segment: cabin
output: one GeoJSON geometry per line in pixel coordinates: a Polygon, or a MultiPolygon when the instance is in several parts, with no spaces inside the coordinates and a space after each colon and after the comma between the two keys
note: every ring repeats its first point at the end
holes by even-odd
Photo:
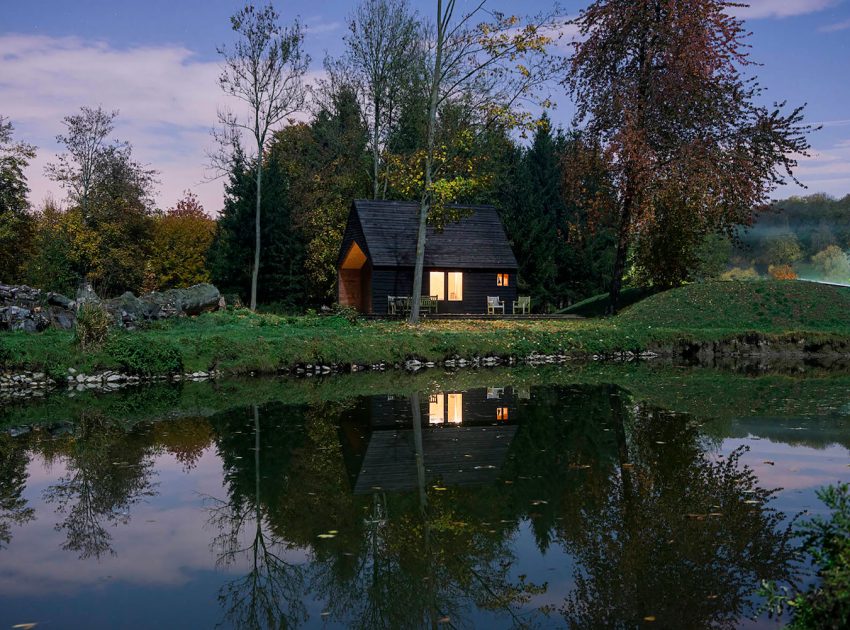
{"type": "MultiPolygon", "coordinates": [[[[422,429],[421,444],[426,484],[438,483],[450,486],[481,486],[495,483],[507,458],[511,443],[517,431],[521,400],[529,396],[526,392],[509,387],[490,387],[461,391],[434,392],[419,399],[419,416],[422,429]]],[[[410,398],[390,395],[362,398],[343,413],[340,425],[343,442],[343,452],[354,494],[370,494],[377,486],[387,492],[415,490],[422,481],[418,476],[415,432],[412,425],[414,418],[410,398]]]]}
{"type": "MultiPolygon", "coordinates": [[[[468,212],[461,220],[448,224],[441,231],[429,226],[427,232],[421,295],[434,297],[436,313],[483,314],[488,312],[487,298],[497,296],[504,305],[506,314],[510,314],[517,295],[517,264],[496,209],[492,206],[456,206],[468,212]]],[[[338,302],[366,314],[386,315],[392,312],[391,303],[412,297],[419,214],[419,202],[355,200],[352,204],[338,260],[338,302]]]]}

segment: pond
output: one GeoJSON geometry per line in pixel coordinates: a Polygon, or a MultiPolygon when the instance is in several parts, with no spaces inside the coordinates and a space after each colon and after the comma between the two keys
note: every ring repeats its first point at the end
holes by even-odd
{"type": "Polygon", "coordinates": [[[152,387],[107,394],[62,395],[0,410],[0,626],[35,623],[40,627],[389,627],[777,627],[762,613],[756,591],[762,580],[810,580],[806,566],[794,560],[789,526],[799,512],[825,513],[814,493],[821,485],[850,480],[850,375],[829,373],[743,375],[711,370],[638,366],[436,374],[334,377],[325,382],[265,380],[152,387]]]}

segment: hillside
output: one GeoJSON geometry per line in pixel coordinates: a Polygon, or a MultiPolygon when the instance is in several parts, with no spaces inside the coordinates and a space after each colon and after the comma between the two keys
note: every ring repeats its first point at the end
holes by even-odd
{"type": "Polygon", "coordinates": [[[641,324],[659,328],[688,329],[725,329],[779,331],[788,330],[832,330],[844,328],[850,329],[850,288],[799,281],[761,281],[757,282],[709,282],[692,284],[648,297],[622,312],[618,319],[624,323],[641,324]]]}

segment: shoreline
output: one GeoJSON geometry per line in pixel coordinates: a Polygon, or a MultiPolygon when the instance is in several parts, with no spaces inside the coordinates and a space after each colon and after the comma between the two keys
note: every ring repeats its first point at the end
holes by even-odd
{"type": "Polygon", "coordinates": [[[74,367],[66,367],[61,375],[37,369],[13,368],[0,371],[0,402],[36,398],[63,391],[67,393],[90,391],[106,393],[146,384],[213,381],[230,378],[290,377],[301,379],[360,373],[410,373],[438,369],[447,372],[496,368],[555,366],[570,364],[673,363],[685,366],[738,370],[744,372],[761,372],[780,366],[783,371],[792,372],[808,367],[842,370],[850,368],[850,336],[818,332],[795,332],[785,333],[743,332],[700,341],[696,333],[705,331],[680,332],[666,340],[649,342],[645,346],[601,352],[579,351],[575,348],[545,352],[533,351],[526,355],[482,353],[463,356],[456,354],[438,358],[410,353],[404,360],[388,359],[374,361],[326,362],[306,359],[269,369],[267,357],[255,357],[257,361],[244,363],[237,369],[215,369],[143,374],[111,368],[84,372],[74,367]]]}

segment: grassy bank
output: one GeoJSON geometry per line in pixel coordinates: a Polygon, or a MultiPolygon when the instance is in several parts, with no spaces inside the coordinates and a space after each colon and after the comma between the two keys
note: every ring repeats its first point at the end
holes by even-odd
{"type": "Polygon", "coordinates": [[[218,369],[228,374],[272,373],[300,364],[370,364],[380,362],[398,363],[414,357],[435,362],[449,357],[498,356],[526,357],[534,353],[584,356],[628,351],[637,352],[694,343],[721,341],[753,333],[775,341],[803,339],[815,346],[832,343],[850,347],[850,289],[799,282],[720,282],[693,285],[651,296],[613,318],[566,321],[429,321],[415,328],[398,321],[350,322],[339,316],[290,317],[234,311],[211,313],[195,318],[157,324],[139,331],[114,333],[110,341],[96,349],[81,350],[70,332],[50,330],[40,334],[4,333],[0,336],[0,365],[7,371],[26,369],[44,371],[55,376],[64,375],[69,366],[86,373],[108,369],[141,373],[163,373],[175,368],[190,371],[218,369]]]}

